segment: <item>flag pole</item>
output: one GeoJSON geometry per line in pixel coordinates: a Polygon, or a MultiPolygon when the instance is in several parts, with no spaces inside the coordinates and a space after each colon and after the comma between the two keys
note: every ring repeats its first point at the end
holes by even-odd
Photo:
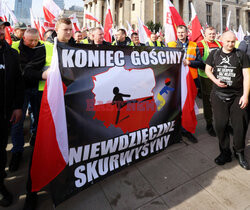
{"type": "Polygon", "coordinates": [[[223,21],[222,8],[222,0],[220,0],[220,17],[221,21],[219,22],[221,22],[220,26],[221,34],[223,33],[223,21]]]}

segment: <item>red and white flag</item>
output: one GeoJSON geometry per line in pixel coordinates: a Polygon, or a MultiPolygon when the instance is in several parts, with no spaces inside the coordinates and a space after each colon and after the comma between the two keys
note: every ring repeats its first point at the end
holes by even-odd
{"type": "Polygon", "coordinates": [[[231,13],[231,9],[228,14],[226,25],[226,31],[228,31],[230,27],[230,21],[231,13]]]}
{"type": "Polygon", "coordinates": [[[105,41],[110,42],[111,44],[112,40],[112,30],[113,22],[110,6],[108,0],[107,3],[107,10],[105,19],[104,28],[104,37],[105,41]]]}
{"type": "Polygon", "coordinates": [[[35,20],[32,9],[30,7],[30,14],[31,22],[31,26],[32,28],[36,28],[38,30],[39,34],[41,40],[43,40],[43,37],[40,31],[40,24],[38,19],[37,16],[35,20]]]}
{"type": "Polygon", "coordinates": [[[46,31],[44,27],[44,23],[42,22],[40,18],[39,17],[40,27],[40,33],[42,37],[42,40],[44,40],[44,36],[43,36],[45,32],[46,31]]]}
{"type": "Polygon", "coordinates": [[[165,23],[164,21],[165,29],[165,42],[167,43],[172,41],[176,41],[177,37],[176,32],[176,27],[173,21],[173,16],[170,10],[170,6],[173,7],[174,7],[172,3],[168,0],[165,0],[164,4],[165,6],[165,17],[164,15],[165,19],[165,23]]]}
{"type": "Polygon", "coordinates": [[[5,12],[8,13],[6,15],[8,16],[9,15],[14,24],[16,24],[18,21],[15,15],[9,7],[6,2],[4,2],[5,6],[4,4],[5,8],[5,12]]]}
{"type": "Polygon", "coordinates": [[[127,36],[131,38],[132,33],[134,33],[134,31],[132,27],[131,26],[128,21],[126,21],[128,26],[127,35],[127,36]]]}
{"type": "MultiPolygon", "coordinates": [[[[5,27],[5,39],[10,46],[12,44],[12,40],[10,35],[11,27],[9,26],[10,27],[5,27]]],[[[5,12],[3,7],[4,5],[3,6],[2,1],[0,1],[0,19],[5,22],[7,21],[6,13],[5,12]]]]}
{"type": "MultiPolygon", "coordinates": [[[[146,30],[146,27],[143,23],[139,17],[137,17],[138,21],[138,31],[140,43],[144,43],[145,44],[148,40],[150,36],[150,34],[148,37],[148,33],[150,32],[145,31],[150,29],[147,28],[146,30]]],[[[150,33],[151,35],[151,32],[150,33]]]]}
{"type": "Polygon", "coordinates": [[[68,139],[66,119],[64,96],[64,91],[66,89],[62,82],[61,75],[59,69],[57,47],[57,39],[55,41],[52,60],[51,67],[45,86],[42,99],[37,132],[36,139],[32,160],[31,173],[32,187],[32,191],[38,191],[45,186],[57,176],[65,167],[68,163],[68,139]]]}
{"type": "Polygon", "coordinates": [[[239,42],[242,42],[240,41],[244,40],[244,36],[245,36],[242,26],[240,25],[237,33],[237,37],[239,42]]]}
{"type": "Polygon", "coordinates": [[[43,3],[43,8],[44,16],[45,20],[51,23],[62,13],[62,11],[56,3],[52,0],[44,0],[43,3]]]}
{"type": "Polygon", "coordinates": [[[189,70],[188,66],[186,66],[182,65],[181,76],[181,97],[182,115],[181,124],[184,129],[192,133],[194,133],[196,128],[197,122],[196,116],[196,112],[195,108],[196,108],[195,100],[197,93],[197,89],[193,79],[190,71],[189,70]]]}
{"type": "Polygon", "coordinates": [[[197,15],[193,5],[191,1],[192,20],[191,18],[191,29],[192,33],[190,38],[189,39],[194,42],[198,42],[204,39],[203,35],[202,34],[202,30],[203,30],[197,15]]]}
{"type": "Polygon", "coordinates": [[[175,25],[175,26],[184,25],[185,25],[184,21],[183,20],[178,12],[170,0],[168,0],[169,8],[172,16],[172,20],[175,25]]]}
{"type": "Polygon", "coordinates": [[[54,30],[55,27],[55,23],[44,22],[43,26],[44,25],[45,30],[49,30],[50,29],[54,30]]]}
{"type": "Polygon", "coordinates": [[[99,25],[100,23],[96,17],[91,13],[87,11],[85,13],[85,17],[84,15],[85,19],[87,19],[97,22],[99,25]]]}
{"type": "Polygon", "coordinates": [[[77,17],[76,18],[76,13],[74,13],[68,17],[70,18],[73,25],[73,35],[76,31],[80,31],[79,27],[79,23],[77,17]]]}

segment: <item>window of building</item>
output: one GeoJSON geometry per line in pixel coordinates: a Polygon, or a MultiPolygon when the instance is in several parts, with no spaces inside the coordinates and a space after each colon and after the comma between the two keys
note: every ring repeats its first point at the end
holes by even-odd
{"type": "Polygon", "coordinates": [[[102,25],[104,25],[104,15],[105,13],[104,6],[102,6],[102,14],[101,15],[102,25]]]}
{"type": "Polygon", "coordinates": [[[248,12],[248,31],[250,31],[250,12],[248,12]]]}
{"type": "Polygon", "coordinates": [[[213,25],[212,24],[212,5],[207,3],[206,6],[206,21],[209,26],[213,25]]]}
{"type": "Polygon", "coordinates": [[[121,9],[123,5],[121,2],[119,6],[121,9]]]}
{"type": "Polygon", "coordinates": [[[135,9],[135,4],[132,4],[132,11],[136,10],[135,9]]]}
{"type": "Polygon", "coordinates": [[[192,13],[191,6],[192,0],[189,0],[189,20],[190,22],[192,17],[192,13]]]}
{"type": "Polygon", "coordinates": [[[227,16],[227,7],[224,7],[223,5],[222,10],[222,16],[223,28],[223,32],[226,28],[226,24],[227,16]]]}
{"type": "Polygon", "coordinates": [[[236,20],[237,30],[239,28],[240,22],[240,10],[238,7],[236,10],[236,20]]]}

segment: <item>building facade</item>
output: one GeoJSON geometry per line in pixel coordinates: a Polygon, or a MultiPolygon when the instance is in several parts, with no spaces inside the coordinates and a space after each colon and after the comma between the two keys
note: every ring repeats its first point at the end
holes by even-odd
{"type": "Polygon", "coordinates": [[[61,9],[63,10],[64,8],[64,0],[54,0],[54,1],[60,8],[61,9]]]}
{"type": "Polygon", "coordinates": [[[32,8],[32,0],[15,0],[15,3],[14,12],[18,20],[19,20],[26,23],[26,24],[30,23],[30,8],[32,8]]]}
{"type": "Polygon", "coordinates": [[[82,28],[83,24],[83,9],[78,7],[73,6],[68,9],[69,10],[64,9],[63,12],[62,16],[64,17],[68,17],[73,14],[75,13],[79,23],[79,27],[82,28]]]}
{"type": "MultiPolygon", "coordinates": [[[[112,15],[114,24],[117,28],[123,26],[127,27],[127,20],[135,30],[137,27],[137,16],[145,23],[152,21],[156,23],[160,22],[163,26],[164,20],[164,0],[109,0],[112,15]]],[[[196,12],[201,23],[204,27],[207,24],[214,27],[220,31],[221,22],[220,19],[220,0],[172,0],[175,7],[182,17],[185,23],[188,24],[191,19],[191,10],[190,3],[192,2],[196,10],[196,12]]],[[[244,31],[250,31],[250,4],[249,0],[222,0],[222,14],[223,30],[226,26],[226,22],[229,11],[231,11],[230,28],[237,30],[240,24],[242,26],[244,31]]],[[[90,12],[95,15],[95,16],[103,25],[107,6],[106,0],[83,0],[84,4],[84,10],[90,12]]],[[[96,22],[85,20],[83,25],[96,26],[96,22]]]]}

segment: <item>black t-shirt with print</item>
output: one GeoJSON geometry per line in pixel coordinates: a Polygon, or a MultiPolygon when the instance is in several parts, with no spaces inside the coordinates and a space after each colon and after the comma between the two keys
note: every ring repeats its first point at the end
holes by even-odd
{"type": "Polygon", "coordinates": [[[215,77],[226,84],[227,84],[227,87],[225,88],[218,87],[216,84],[212,84],[215,91],[232,94],[233,93],[237,95],[241,95],[243,92],[243,74],[242,69],[250,67],[250,62],[248,58],[244,53],[240,52],[241,51],[236,52],[236,49],[229,53],[224,53],[220,48],[217,53],[217,50],[213,50],[209,55],[205,63],[213,67],[213,73],[215,77]]]}

